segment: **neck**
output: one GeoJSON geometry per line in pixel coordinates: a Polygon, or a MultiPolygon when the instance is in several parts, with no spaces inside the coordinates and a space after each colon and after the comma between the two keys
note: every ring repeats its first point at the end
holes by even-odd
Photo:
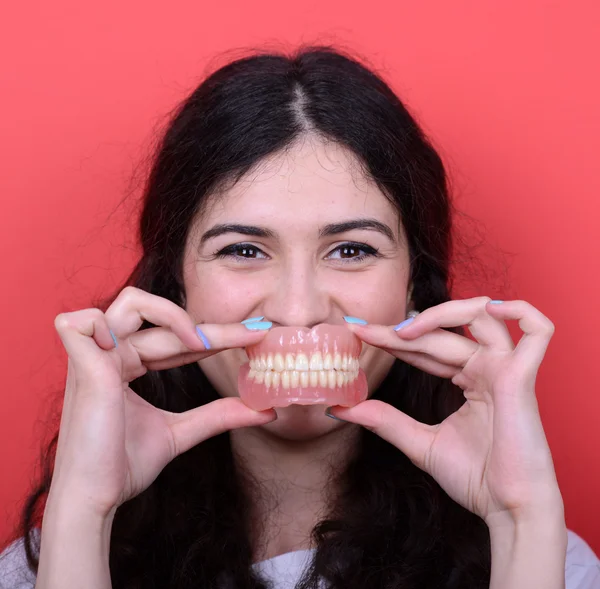
{"type": "Polygon", "coordinates": [[[336,481],[354,455],[360,434],[360,428],[352,424],[346,424],[315,438],[301,441],[285,439],[272,433],[263,427],[238,429],[230,432],[232,448],[237,464],[244,467],[240,474],[253,488],[251,526],[254,531],[253,544],[253,563],[288,552],[312,547],[311,534],[314,526],[328,514],[339,491],[336,481]]]}

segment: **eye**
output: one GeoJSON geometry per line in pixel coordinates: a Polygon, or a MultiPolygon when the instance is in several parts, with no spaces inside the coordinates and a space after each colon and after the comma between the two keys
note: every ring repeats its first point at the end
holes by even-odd
{"type": "Polygon", "coordinates": [[[213,255],[217,258],[223,258],[227,257],[247,259],[259,259],[268,257],[259,248],[251,244],[245,243],[239,243],[230,245],[220,250],[213,255]]]}
{"type": "Polygon", "coordinates": [[[353,262],[358,262],[363,260],[368,257],[378,257],[379,253],[376,249],[363,243],[351,242],[347,242],[337,247],[330,253],[328,257],[335,259],[343,260],[353,262]]]}

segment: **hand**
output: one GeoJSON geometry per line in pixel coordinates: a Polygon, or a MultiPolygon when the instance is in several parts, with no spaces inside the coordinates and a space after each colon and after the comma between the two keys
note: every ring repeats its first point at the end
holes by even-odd
{"type": "Polygon", "coordinates": [[[202,332],[210,344],[208,352],[196,331],[195,323],[185,310],[168,300],[133,287],[125,287],[105,313],[93,308],[58,315],[54,322],[68,355],[68,369],[55,466],[50,495],[69,495],[69,502],[86,502],[86,507],[107,517],[118,506],[146,489],[171,460],[207,438],[231,429],[265,424],[277,418],[273,410],[258,412],[251,410],[237,398],[225,398],[179,414],[161,410],[142,399],[127,385],[150,370],[159,370],[188,364],[228,348],[242,348],[260,341],[266,332],[249,331],[243,324],[217,325],[202,324],[202,332]],[[138,331],[144,319],[158,326],[138,331]],[[111,334],[111,328],[118,341],[116,349],[111,334]]]}
{"type": "Polygon", "coordinates": [[[367,400],[352,408],[337,407],[331,412],[339,418],[365,426],[399,448],[417,466],[431,475],[454,500],[492,525],[540,513],[545,509],[562,506],[551,455],[541,422],[535,391],[537,372],[554,331],[552,322],[527,302],[518,300],[491,305],[487,296],[473,299],[450,301],[424,311],[408,326],[396,332],[390,326],[370,325],[347,325],[367,344],[382,348],[394,356],[431,374],[450,379],[464,391],[466,403],[440,424],[431,426],[418,422],[387,404],[376,400],[367,400]],[[518,320],[524,335],[515,348],[505,323],[508,318],[518,320]],[[476,341],[439,328],[467,325],[476,341]]]}

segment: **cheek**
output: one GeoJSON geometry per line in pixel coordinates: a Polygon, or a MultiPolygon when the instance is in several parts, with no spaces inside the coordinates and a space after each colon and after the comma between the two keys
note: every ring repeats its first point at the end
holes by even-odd
{"type": "Polygon", "coordinates": [[[378,268],[373,271],[339,274],[330,283],[330,292],[343,308],[349,312],[356,313],[357,317],[367,320],[371,323],[384,324],[398,323],[397,319],[402,318],[405,311],[408,276],[397,268],[389,269],[378,268]]]}
{"type": "Polygon", "coordinates": [[[210,323],[236,323],[246,318],[254,303],[260,296],[260,282],[250,275],[245,276],[231,272],[222,272],[198,272],[198,277],[191,286],[186,286],[187,296],[186,310],[199,322],[210,323]]]}

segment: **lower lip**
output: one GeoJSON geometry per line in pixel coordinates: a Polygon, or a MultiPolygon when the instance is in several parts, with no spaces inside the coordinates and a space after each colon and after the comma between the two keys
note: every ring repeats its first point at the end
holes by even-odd
{"type": "Polygon", "coordinates": [[[351,407],[365,400],[368,394],[368,389],[366,376],[363,370],[359,369],[357,378],[352,382],[335,388],[316,386],[284,388],[280,386],[267,388],[263,383],[257,383],[247,377],[250,371],[249,363],[245,363],[240,369],[238,377],[238,388],[240,397],[245,404],[256,411],[260,411],[275,407],[285,407],[293,404],[304,405],[323,405],[332,406],[336,405],[351,407]]]}

